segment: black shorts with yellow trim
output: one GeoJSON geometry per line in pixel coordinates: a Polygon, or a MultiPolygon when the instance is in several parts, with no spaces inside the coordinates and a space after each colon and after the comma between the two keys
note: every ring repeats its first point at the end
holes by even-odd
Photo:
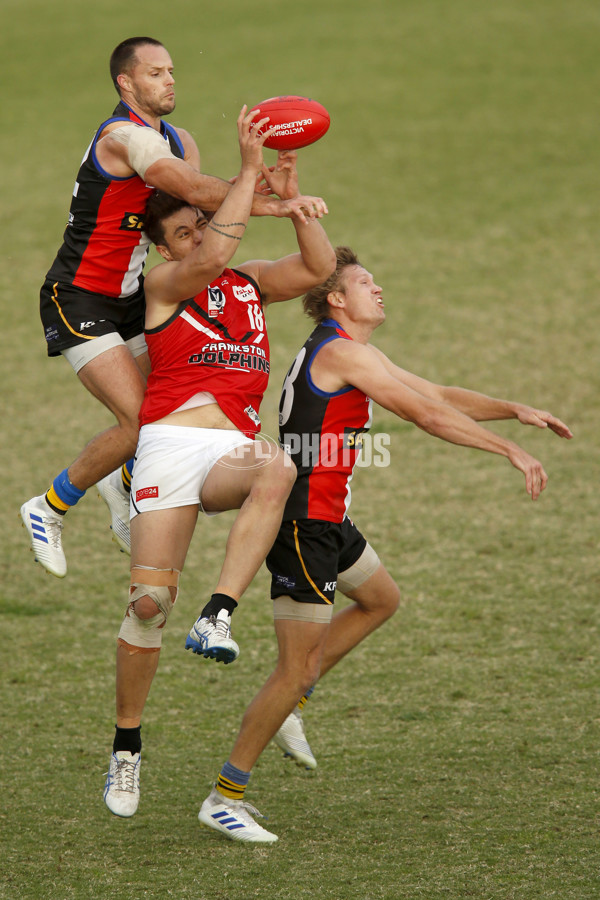
{"type": "Polygon", "coordinates": [[[40,314],[47,344],[48,356],[58,356],[64,350],[100,336],[116,332],[126,341],[142,333],[144,329],[144,292],[141,286],[135,294],[121,299],[95,293],[47,278],[40,291],[40,314]]]}
{"type": "Polygon", "coordinates": [[[318,520],[291,520],[283,522],[273,546],[265,561],[272,577],[271,586],[271,599],[286,595],[299,602],[333,604],[338,574],[350,568],[360,558],[367,544],[366,540],[349,518],[345,518],[341,524],[318,520]]]}

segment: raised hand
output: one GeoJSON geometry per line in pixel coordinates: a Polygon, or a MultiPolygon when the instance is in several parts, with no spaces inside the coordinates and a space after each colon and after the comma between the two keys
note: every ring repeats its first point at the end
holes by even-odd
{"type": "Polygon", "coordinates": [[[548,477],[541,463],[517,445],[513,445],[508,455],[508,459],[514,467],[524,473],[526,482],[526,489],[533,501],[537,499],[546,486],[548,477]]]}
{"type": "Polygon", "coordinates": [[[526,425],[532,425],[541,428],[549,428],[560,437],[568,439],[572,439],[573,435],[568,426],[549,412],[526,406],[522,406],[518,408],[517,417],[520,423],[526,425]]]}
{"type": "Polygon", "coordinates": [[[296,217],[304,224],[313,219],[319,219],[328,214],[328,209],[324,200],[319,197],[301,195],[288,200],[280,200],[281,206],[281,216],[296,217]]]}
{"type": "Polygon", "coordinates": [[[271,191],[282,199],[291,199],[299,195],[297,168],[296,169],[297,157],[297,151],[279,151],[276,165],[271,167],[267,167],[263,165],[262,175],[265,183],[267,184],[271,191]]]}
{"type": "Polygon", "coordinates": [[[262,176],[264,164],[263,155],[263,146],[266,139],[273,134],[275,129],[267,129],[261,131],[268,123],[269,117],[256,118],[261,114],[258,110],[247,114],[247,104],[243,105],[237,120],[238,136],[242,161],[242,169],[250,169],[255,173],[255,177],[262,176]]]}

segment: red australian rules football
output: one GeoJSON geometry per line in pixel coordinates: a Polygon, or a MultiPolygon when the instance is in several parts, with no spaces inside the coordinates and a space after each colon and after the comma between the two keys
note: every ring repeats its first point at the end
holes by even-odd
{"type": "Polygon", "coordinates": [[[277,150],[295,150],[309,145],[320,139],[328,130],[330,123],[330,117],[324,106],[312,99],[299,96],[280,96],[267,99],[255,105],[249,112],[259,109],[262,116],[269,116],[270,121],[261,131],[276,127],[276,132],[264,143],[266,147],[277,150]]]}

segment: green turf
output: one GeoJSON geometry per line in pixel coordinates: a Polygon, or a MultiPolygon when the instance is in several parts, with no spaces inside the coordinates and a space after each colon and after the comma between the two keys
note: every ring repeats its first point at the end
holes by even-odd
{"type": "MultiPolygon", "coordinates": [[[[262,1],[144,3],[1,0],[3,263],[0,267],[3,504],[2,527],[0,897],[12,900],[331,898],[338,900],[585,900],[598,897],[598,513],[598,188],[599,7],[590,0],[455,0],[309,0],[293,5],[262,1]],[[37,309],[37,291],[60,240],[77,165],[95,126],[115,105],[106,60],[120,39],[141,32],[163,39],[175,60],[179,101],[173,121],[195,133],[206,171],[229,177],[237,168],[235,120],[239,107],[282,92],[312,95],[331,111],[332,127],[324,140],[300,154],[301,187],[328,199],[330,238],[353,245],[384,289],[388,320],[375,341],[399,363],[437,381],[460,384],[547,407],[571,424],[576,439],[568,443],[510,422],[495,426],[542,458],[551,479],[538,504],[528,501],[520,475],[501,459],[442,444],[378,410],[374,430],[391,434],[391,467],[359,470],[354,480],[353,514],[402,588],[404,606],[392,620],[324,680],[306,709],[307,730],[320,767],[310,774],[287,765],[275,747],[268,747],[253,774],[249,794],[281,841],[269,849],[238,847],[199,827],[196,814],[233,742],[244,707],[271,668],[275,654],[265,572],[261,572],[235,616],[241,659],[226,669],[182,652],[185,633],[215,581],[231,516],[199,524],[145,717],[143,795],[138,815],[131,822],[111,818],[101,800],[114,722],[114,643],[126,595],[128,564],[110,542],[104,505],[92,492],[69,517],[64,538],[70,573],[62,583],[35,567],[17,516],[19,506],[73,458],[87,439],[110,422],[61,361],[47,360],[37,309]]],[[[270,312],[274,373],[264,407],[265,430],[274,435],[279,387],[288,363],[310,328],[295,303],[270,312]]],[[[253,221],[236,259],[281,255],[294,247],[288,222],[253,221]]]]}

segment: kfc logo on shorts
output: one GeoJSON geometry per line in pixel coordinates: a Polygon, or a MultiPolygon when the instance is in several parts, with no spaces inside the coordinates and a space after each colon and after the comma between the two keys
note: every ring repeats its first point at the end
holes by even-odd
{"type": "Polygon", "coordinates": [[[259,299],[253,286],[249,285],[243,286],[233,285],[232,288],[234,294],[237,299],[243,302],[258,301],[259,299]]]}
{"type": "Polygon", "coordinates": [[[150,487],[146,487],[136,491],[136,502],[138,502],[145,499],[158,498],[159,493],[158,490],[158,486],[154,486],[150,487]]]}

